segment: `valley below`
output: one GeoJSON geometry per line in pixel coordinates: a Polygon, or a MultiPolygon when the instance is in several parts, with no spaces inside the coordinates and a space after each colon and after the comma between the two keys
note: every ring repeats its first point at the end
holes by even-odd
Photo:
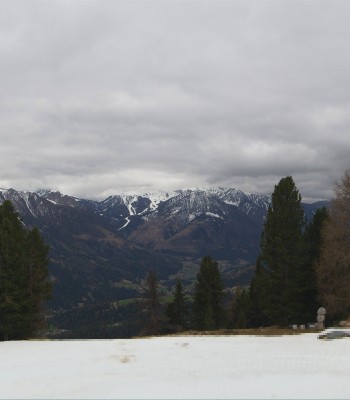
{"type": "MultiPolygon", "coordinates": [[[[47,304],[47,319],[51,334],[63,334],[69,337],[130,337],[137,334],[141,323],[139,319],[140,307],[139,301],[143,295],[143,281],[148,271],[155,271],[159,280],[162,299],[167,302],[172,293],[176,282],[180,279],[186,292],[190,296],[202,257],[210,254],[218,263],[227,296],[235,286],[248,286],[253,275],[264,219],[270,200],[268,196],[243,192],[232,188],[211,188],[140,194],[124,194],[111,196],[101,201],[81,199],[48,190],[28,192],[5,189],[0,189],[0,201],[11,200],[26,227],[39,227],[46,242],[51,246],[49,268],[54,290],[53,297],[47,304]]],[[[314,212],[329,202],[319,202],[304,205],[306,216],[311,218],[314,212]]]]}

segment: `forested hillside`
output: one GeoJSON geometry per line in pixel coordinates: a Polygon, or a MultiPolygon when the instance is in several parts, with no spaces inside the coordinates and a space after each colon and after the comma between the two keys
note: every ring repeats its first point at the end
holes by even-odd
{"type": "MultiPolygon", "coordinates": [[[[35,193],[16,191],[12,189],[0,191],[0,201],[11,200],[27,228],[38,227],[46,242],[51,246],[49,268],[54,290],[53,298],[48,302],[52,326],[75,329],[84,325],[92,325],[91,329],[99,332],[106,331],[106,324],[123,331],[125,335],[137,331],[137,327],[125,330],[120,321],[130,319],[128,326],[137,326],[136,302],[143,296],[142,283],[149,271],[154,271],[159,279],[162,298],[170,297],[179,278],[187,295],[193,292],[196,277],[202,258],[209,254],[217,263],[226,292],[225,301],[230,298],[232,289],[238,285],[246,287],[253,277],[265,215],[270,203],[270,197],[257,194],[247,194],[235,189],[214,188],[178,191],[171,193],[155,193],[139,195],[122,195],[112,196],[102,201],[80,199],[51,191],[41,190],[35,193]]],[[[302,206],[310,221],[314,212],[326,202],[302,206]]]]}

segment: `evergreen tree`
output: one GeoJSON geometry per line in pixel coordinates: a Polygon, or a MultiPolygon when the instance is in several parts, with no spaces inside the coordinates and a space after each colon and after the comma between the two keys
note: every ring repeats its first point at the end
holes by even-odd
{"type": "Polygon", "coordinates": [[[251,298],[248,292],[242,288],[238,287],[235,292],[232,303],[230,313],[231,314],[230,319],[230,327],[237,329],[242,329],[247,328],[251,326],[252,309],[252,305],[251,298]]]}
{"type": "Polygon", "coordinates": [[[223,302],[223,286],[220,273],[218,267],[217,262],[209,256],[205,256],[202,260],[195,285],[193,301],[192,317],[194,328],[200,330],[212,330],[217,329],[223,326],[225,319],[225,314],[222,302],[223,302]]]}
{"type": "Polygon", "coordinates": [[[334,317],[348,317],[350,313],[350,212],[350,168],[344,174],[340,182],[337,182],[335,188],[335,196],[331,203],[329,218],[326,220],[322,234],[323,244],[319,261],[316,266],[317,280],[320,300],[327,311],[327,315],[331,315],[334,317]]]}
{"type": "Polygon", "coordinates": [[[26,260],[27,272],[27,280],[30,309],[30,331],[33,332],[42,326],[43,322],[43,313],[44,301],[52,297],[52,286],[49,280],[49,275],[48,266],[49,260],[48,256],[50,248],[45,244],[41,235],[37,228],[33,228],[26,236],[26,248],[27,256],[26,260]]]}
{"type": "Polygon", "coordinates": [[[174,296],[174,300],[168,304],[167,309],[167,316],[169,317],[170,323],[178,329],[183,330],[187,325],[187,307],[182,285],[180,280],[178,280],[175,289],[174,296]]]}
{"type": "Polygon", "coordinates": [[[159,333],[160,329],[161,316],[160,307],[159,290],[158,292],[159,284],[158,279],[155,271],[150,271],[146,276],[145,280],[144,295],[144,300],[146,315],[146,320],[144,328],[141,334],[152,335],[159,333]]]}
{"type": "Polygon", "coordinates": [[[5,201],[0,207],[0,333],[4,340],[22,338],[32,335],[39,329],[43,317],[40,313],[42,309],[43,302],[51,292],[47,268],[48,260],[48,247],[44,245],[38,229],[28,233],[24,228],[10,201],[5,201]],[[36,254],[35,259],[32,254],[36,254]]]}
{"type": "Polygon", "coordinates": [[[255,274],[250,285],[249,292],[251,303],[251,326],[256,327],[260,327],[269,325],[270,321],[268,317],[265,312],[265,300],[268,295],[267,292],[267,288],[268,286],[266,281],[268,277],[267,272],[262,268],[259,257],[256,264],[255,274]]]}
{"type": "Polygon", "coordinates": [[[17,213],[16,214],[10,201],[5,201],[0,208],[0,304],[0,327],[4,340],[15,336],[25,323],[24,319],[29,316],[24,314],[24,309],[26,305],[27,296],[25,262],[25,238],[23,229],[17,213]]]}
{"type": "Polygon", "coordinates": [[[304,243],[304,256],[302,273],[300,277],[299,288],[302,300],[303,308],[302,315],[305,321],[313,321],[315,318],[316,312],[320,305],[319,303],[316,273],[315,266],[317,262],[319,262],[321,250],[323,244],[322,231],[328,216],[328,212],[326,208],[321,208],[316,211],[312,220],[306,227],[303,237],[304,243]]]}
{"type": "Polygon", "coordinates": [[[302,307],[302,299],[298,288],[302,269],[303,229],[305,222],[304,212],[301,205],[301,197],[292,178],[289,176],[282,179],[275,187],[267,214],[262,235],[259,259],[261,269],[260,274],[260,282],[256,281],[255,285],[263,292],[264,296],[260,296],[262,312],[272,324],[285,325],[300,318],[300,311],[302,307]]]}

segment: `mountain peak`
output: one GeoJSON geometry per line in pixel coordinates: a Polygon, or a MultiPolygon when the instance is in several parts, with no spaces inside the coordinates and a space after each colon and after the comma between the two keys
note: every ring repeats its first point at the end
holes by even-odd
{"type": "Polygon", "coordinates": [[[59,193],[59,192],[54,190],[50,188],[40,188],[36,190],[35,193],[42,197],[44,197],[49,194],[52,193],[59,193]]]}

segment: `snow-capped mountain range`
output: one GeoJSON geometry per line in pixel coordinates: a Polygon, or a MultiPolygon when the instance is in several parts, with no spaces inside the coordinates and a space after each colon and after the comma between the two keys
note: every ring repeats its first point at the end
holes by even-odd
{"type": "MultiPolygon", "coordinates": [[[[136,194],[127,193],[111,196],[101,201],[97,201],[68,196],[52,190],[39,190],[35,192],[19,191],[12,189],[0,189],[0,204],[5,200],[10,200],[18,211],[25,225],[29,227],[36,226],[41,230],[47,243],[51,246],[50,261],[50,268],[56,289],[54,307],[69,307],[81,302],[85,303],[118,296],[111,282],[117,282],[123,279],[135,280],[144,277],[147,271],[154,269],[163,280],[177,274],[186,265],[198,265],[202,257],[208,254],[218,260],[229,284],[247,283],[251,277],[255,260],[259,250],[259,243],[264,219],[270,200],[269,196],[252,193],[246,193],[233,188],[211,188],[178,190],[171,192],[160,192],[136,194]]],[[[326,203],[317,203],[305,206],[306,214],[310,216],[314,211],[326,203]]]]}
{"type": "Polygon", "coordinates": [[[118,231],[126,230],[130,223],[136,220],[138,224],[160,216],[167,218],[175,218],[184,224],[191,222],[200,217],[216,218],[225,220],[230,213],[230,209],[237,208],[250,217],[259,220],[266,210],[270,201],[270,196],[252,193],[245,193],[237,189],[217,187],[219,188],[178,190],[171,192],[162,191],[138,194],[127,193],[111,196],[101,201],[86,200],[71,196],[64,195],[57,191],[42,189],[35,192],[19,191],[12,189],[0,189],[0,200],[9,199],[13,202],[20,213],[29,214],[35,218],[40,218],[45,212],[45,200],[56,206],[67,206],[75,208],[88,210],[98,215],[112,219],[118,231]]]}
{"type": "MultiPolygon", "coordinates": [[[[144,221],[154,218],[157,213],[163,215],[167,212],[169,218],[176,216],[185,223],[187,223],[204,214],[212,218],[219,218],[224,219],[228,212],[228,209],[232,206],[237,207],[249,216],[258,218],[261,210],[266,210],[270,201],[270,197],[265,195],[250,193],[245,193],[236,189],[218,187],[220,188],[176,190],[172,192],[167,192],[163,191],[146,193],[139,194],[135,193],[123,193],[118,195],[110,196],[104,200],[100,201],[87,200],[65,195],[51,190],[39,190],[35,194],[56,204],[87,208],[102,216],[107,216],[120,223],[118,230],[125,229],[129,224],[132,218],[139,217],[144,221]]],[[[23,197],[28,197],[28,192],[17,192],[23,194],[23,197]]]]}

